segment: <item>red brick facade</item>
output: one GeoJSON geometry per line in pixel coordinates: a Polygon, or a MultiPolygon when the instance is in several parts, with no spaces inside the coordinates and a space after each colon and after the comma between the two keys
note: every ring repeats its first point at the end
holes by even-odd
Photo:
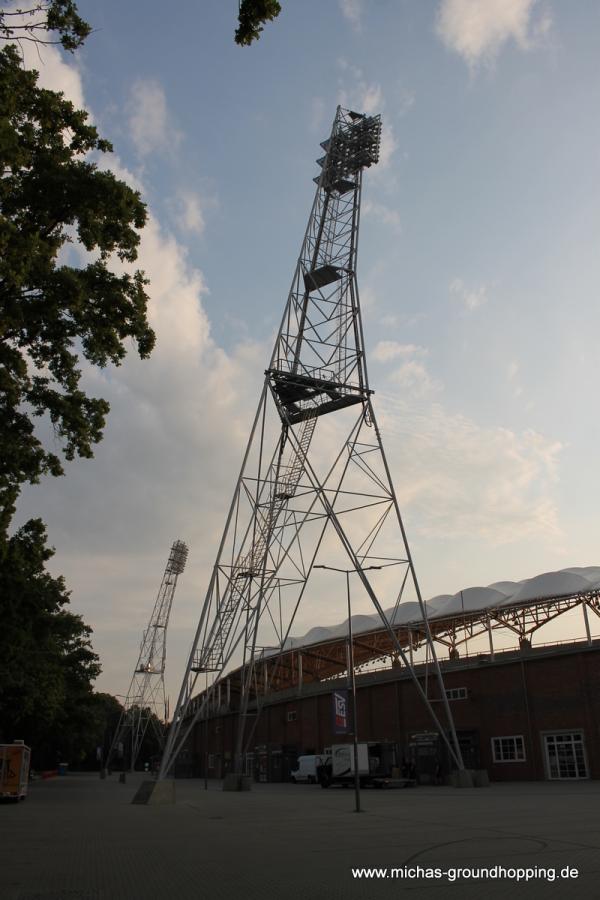
{"type": "MultiPolygon", "coordinates": [[[[443,674],[453,716],[468,768],[487,768],[491,780],[542,780],[548,778],[588,777],[600,779],[600,645],[576,645],[498,653],[493,661],[487,656],[443,663],[443,674]]],[[[311,685],[267,697],[257,722],[250,716],[247,728],[256,727],[248,746],[253,756],[247,761],[248,771],[265,780],[286,780],[298,754],[318,753],[331,743],[344,741],[332,734],[332,690],[342,684],[338,681],[311,685]]],[[[399,759],[416,757],[422,780],[430,780],[432,763],[423,754],[430,753],[447,771],[449,767],[444,748],[437,744],[427,752],[419,745],[435,727],[409,675],[403,668],[357,676],[358,734],[361,741],[394,741],[398,747],[399,759]]],[[[207,720],[196,725],[188,761],[192,774],[221,777],[232,768],[238,718],[236,710],[224,705],[207,720]]],[[[444,721],[436,678],[429,671],[429,692],[436,714],[444,721]]],[[[425,682],[424,666],[417,670],[423,687],[425,682]]]]}

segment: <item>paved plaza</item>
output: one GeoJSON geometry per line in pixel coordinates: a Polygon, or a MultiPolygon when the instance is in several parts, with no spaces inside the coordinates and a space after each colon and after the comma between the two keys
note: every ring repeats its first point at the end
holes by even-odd
{"type": "Polygon", "coordinates": [[[250,793],[226,793],[213,781],[206,792],[202,780],[184,780],[176,782],[176,804],[144,806],[130,803],[143,776],[129,776],[125,785],[115,775],[103,781],[95,774],[74,774],[33,784],[26,802],[0,805],[0,897],[4,900],[201,900],[271,900],[291,900],[407,898],[411,900],[454,898],[600,898],[600,782],[506,784],[471,790],[435,787],[361,792],[365,812],[353,813],[354,791],[299,785],[256,785],[250,793]],[[577,879],[530,878],[527,883],[509,878],[477,878],[476,873],[452,881],[456,867],[475,868],[579,870],[577,879]],[[408,874],[374,878],[352,878],[353,867],[395,868],[408,874]],[[427,881],[419,871],[438,867],[446,875],[427,881]]]}

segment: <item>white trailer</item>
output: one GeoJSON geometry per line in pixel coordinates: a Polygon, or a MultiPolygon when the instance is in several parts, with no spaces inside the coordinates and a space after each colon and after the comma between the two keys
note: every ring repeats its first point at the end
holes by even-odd
{"type": "MultiPolygon", "coordinates": [[[[354,748],[354,744],[338,744],[331,747],[331,755],[332,780],[337,780],[347,778],[353,778],[355,771],[354,748]]],[[[369,775],[369,752],[367,743],[361,743],[357,744],[358,768],[359,775],[364,777],[369,775]]]]}

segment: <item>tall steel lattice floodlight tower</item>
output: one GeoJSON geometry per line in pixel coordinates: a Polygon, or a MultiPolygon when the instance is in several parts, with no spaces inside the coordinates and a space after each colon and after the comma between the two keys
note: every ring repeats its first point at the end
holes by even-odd
{"type": "Polygon", "coordinates": [[[188,557],[188,546],[178,539],[173,543],[149,623],[143,634],[139,655],[124,704],[124,708],[107,757],[107,768],[117,754],[129,759],[129,768],[133,770],[146,732],[151,722],[161,747],[164,748],[165,728],[167,716],[167,706],[164,677],[166,658],[166,636],[171,609],[179,575],[183,572],[188,557]]]}
{"type": "MultiPolygon", "coordinates": [[[[367,373],[356,273],[362,171],[379,160],[381,118],[338,108],[329,139],[324,141],[316,194],[285,310],[268,369],[195,637],[158,776],[167,778],[195,723],[220,696],[224,673],[237,665],[239,718],[234,769],[240,774],[262,700],[275,682],[278,665],[286,665],[283,651],[290,646],[290,632],[303,600],[312,617],[323,620],[324,606],[332,616],[331,579],[312,569],[316,560],[354,569],[363,604],[374,605],[390,637],[398,660],[407,667],[456,766],[463,769],[462,759],[373,406],[367,373]],[[384,609],[411,601],[424,621],[422,637],[429,651],[438,685],[436,700],[445,724],[438,718],[384,609]]],[[[303,655],[305,679],[311,657],[303,655]]]]}

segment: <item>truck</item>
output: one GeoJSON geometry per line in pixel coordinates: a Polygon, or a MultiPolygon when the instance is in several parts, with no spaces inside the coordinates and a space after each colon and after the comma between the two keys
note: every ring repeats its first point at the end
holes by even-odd
{"type": "Polygon", "coordinates": [[[27,793],[30,759],[30,748],[25,745],[23,741],[15,741],[13,744],[0,744],[0,798],[17,801],[25,799],[27,793]]]}
{"type": "MultiPolygon", "coordinates": [[[[360,786],[387,787],[406,787],[414,784],[414,779],[400,777],[397,758],[397,749],[395,743],[387,741],[380,742],[361,742],[357,744],[358,770],[360,786]]],[[[318,767],[317,772],[318,779],[322,788],[328,788],[332,785],[348,786],[354,784],[355,778],[354,755],[354,745],[349,743],[331,745],[327,750],[328,754],[323,764],[318,767]]]]}

